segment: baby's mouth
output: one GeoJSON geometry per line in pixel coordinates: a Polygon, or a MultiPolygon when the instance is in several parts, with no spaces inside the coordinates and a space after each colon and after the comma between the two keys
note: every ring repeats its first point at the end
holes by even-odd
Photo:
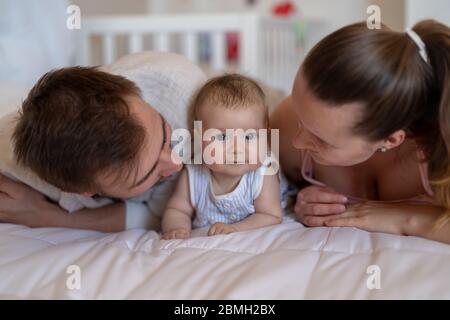
{"type": "Polygon", "coordinates": [[[241,165],[248,164],[248,162],[245,156],[241,155],[229,155],[225,160],[225,164],[237,165],[241,165]]]}
{"type": "Polygon", "coordinates": [[[228,165],[244,165],[248,163],[244,162],[232,161],[234,162],[226,162],[223,164],[228,165]]]}
{"type": "Polygon", "coordinates": [[[234,165],[241,165],[248,164],[248,161],[246,159],[242,160],[234,159],[235,160],[230,159],[230,160],[225,161],[225,164],[234,165]]]}

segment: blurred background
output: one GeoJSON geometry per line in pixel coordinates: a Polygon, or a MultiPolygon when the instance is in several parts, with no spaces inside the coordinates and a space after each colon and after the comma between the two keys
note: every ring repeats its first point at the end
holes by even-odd
{"type": "Polygon", "coordinates": [[[50,69],[78,64],[87,65],[107,64],[130,52],[155,49],[181,53],[200,65],[209,74],[230,70],[244,72],[278,89],[288,93],[297,67],[310,48],[324,36],[340,27],[356,21],[365,21],[369,15],[366,9],[371,5],[377,5],[381,10],[381,21],[396,30],[401,31],[422,19],[433,18],[450,25],[450,0],[342,0],[338,1],[310,0],[281,1],[277,0],[99,0],[0,0],[0,96],[4,104],[9,104],[8,97],[15,98],[18,92],[24,92],[44,73],[50,69]],[[68,20],[75,12],[70,5],[77,5],[81,14],[81,29],[68,28],[68,20]]]}

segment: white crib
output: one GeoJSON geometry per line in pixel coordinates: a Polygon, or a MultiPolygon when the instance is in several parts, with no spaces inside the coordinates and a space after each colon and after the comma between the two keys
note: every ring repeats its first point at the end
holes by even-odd
{"type": "Polygon", "coordinates": [[[81,27],[80,49],[78,56],[78,64],[86,65],[108,64],[123,55],[144,50],[153,50],[172,51],[180,53],[207,70],[209,74],[225,71],[239,71],[263,81],[269,85],[289,92],[295,72],[302,58],[303,48],[296,35],[295,26],[299,18],[287,18],[265,17],[252,13],[239,13],[237,14],[194,14],[172,15],[144,15],[97,16],[83,17],[81,27]],[[226,53],[226,34],[231,32],[237,33],[239,38],[239,56],[238,61],[228,61],[226,53]],[[205,40],[205,34],[208,40],[208,46],[209,56],[206,62],[201,56],[199,48],[199,41],[202,36],[205,40]]]}

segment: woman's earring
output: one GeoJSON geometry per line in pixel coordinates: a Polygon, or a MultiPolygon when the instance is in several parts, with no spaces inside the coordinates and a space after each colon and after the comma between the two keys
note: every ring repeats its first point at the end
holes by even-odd
{"type": "Polygon", "coordinates": [[[385,151],[386,153],[387,149],[384,145],[383,147],[381,147],[380,151],[384,153],[385,151]]]}

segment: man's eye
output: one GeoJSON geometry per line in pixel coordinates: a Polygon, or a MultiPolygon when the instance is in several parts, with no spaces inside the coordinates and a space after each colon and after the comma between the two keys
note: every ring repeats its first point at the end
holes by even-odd
{"type": "Polygon", "coordinates": [[[249,133],[251,134],[247,134],[245,137],[246,141],[251,141],[255,139],[256,139],[256,134],[254,133],[249,133]]]}

